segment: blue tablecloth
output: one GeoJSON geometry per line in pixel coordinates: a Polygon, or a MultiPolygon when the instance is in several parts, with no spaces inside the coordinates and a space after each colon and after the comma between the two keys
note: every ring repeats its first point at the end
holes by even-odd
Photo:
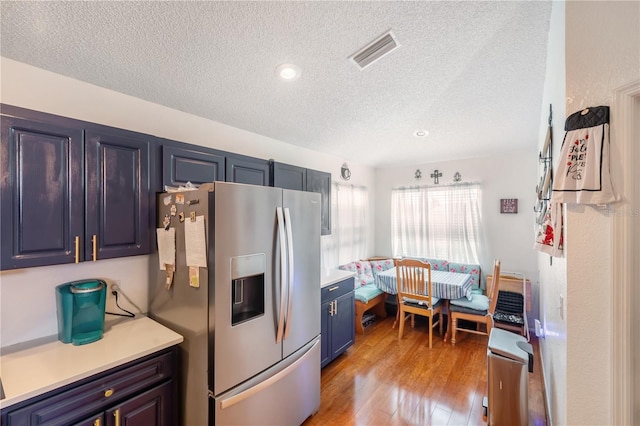
{"type": "MultiPolygon", "coordinates": [[[[445,271],[431,270],[431,276],[434,295],[431,296],[443,299],[457,299],[463,297],[471,300],[472,275],[445,271]]],[[[397,294],[397,286],[396,282],[397,278],[396,271],[395,267],[379,273],[375,277],[375,285],[386,293],[393,294],[397,294]]]]}

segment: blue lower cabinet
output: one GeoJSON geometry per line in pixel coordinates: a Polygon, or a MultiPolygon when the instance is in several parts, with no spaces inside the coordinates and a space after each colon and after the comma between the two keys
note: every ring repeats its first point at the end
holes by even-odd
{"type": "Polygon", "coordinates": [[[177,366],[177,347],[170,348],[63,387],[3,409],[0,414],[0,425],[94,425],[169,426],[176,425],[178,421],[177,366]]]}
{"type": "Polygon", "coordinates": [[[322,347],[321,354],[321,367],[325,366],[353,345],[355,338],[355,311],[354,278],[347,279],[324,287],[321,292],[321,343],[322,347]]]}

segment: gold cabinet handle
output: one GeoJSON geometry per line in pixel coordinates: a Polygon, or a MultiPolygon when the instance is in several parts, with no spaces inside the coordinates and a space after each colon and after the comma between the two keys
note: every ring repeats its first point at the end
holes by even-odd
{"type": "Polygon", "coordinates": [[[75,262],[76,264],[79,263],[80,245],[80,241],[79,236],[75,236],[75,262]]]}
{"type": "Polygon", "coordinates": [[[115,426],[120,426],[120,409],[116,409],[114,412],[115,424],[115,426]]]}
{"type": "Polygon", "coordinates": [[[94,426],[100,426],[101,424],[100,418],[96,418],[93,423],[94,426]]]}
{"type": "Polygon", "coordinates": [[[92,260],[95,261],[97,260],[97,238],[96,234],[93,234],[92,239],[92,260]]]}
{"type": "Polygon", "coordinates": [[[112,388],[105,390],[104,396],[107,398],[113,395],[114,391],[114,389],[112,388]]]}

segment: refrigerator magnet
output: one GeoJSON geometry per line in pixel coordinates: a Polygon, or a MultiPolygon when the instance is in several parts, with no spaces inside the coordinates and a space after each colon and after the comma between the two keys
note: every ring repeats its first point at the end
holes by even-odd
{"type": "Polygon", "coordinates": [[[199,267],[195,266],[190,266],[189,269],[189,285],[192,287],[199,288],[200,284],[199,283],[199,267]]]}
{"type": "Polygon", "coordinates": [[[175,196],[175,200],[176,204],[184,204],[184,195],[182,194],[176,194],[175,196]]]}
{"type": "Polygon", "coordinates": [[[165,269],[165,287],[168,291],[170,289],[173,283],[173,282],[175,267],[173,264],[169,264],[165,263],[164,265],[165,269]]]}
{"type": "Polygon", "coordinates": [[[166,207],[167,206],[171,204],[172,204],[172,196],[170,195],[168,195],[163,198],[163,203],[166,207]]]}
{"type": "Polygon", "coordinates": [[[171,216],[176,216],[177,210],[177,208],[175,204],[171,206],[170,210],[171,216]]]}

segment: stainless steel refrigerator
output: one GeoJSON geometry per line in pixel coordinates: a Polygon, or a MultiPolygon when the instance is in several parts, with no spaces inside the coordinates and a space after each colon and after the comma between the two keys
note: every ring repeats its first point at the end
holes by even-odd
{"type": "Polygon", "coordinates": [[[298,425],[319,409],[320,397],[320,194],[267,187],[220,182],[207,184],[196,191],[158,194],[158,232],[175,232],[175,270],[171,281],[171,267],[160,270],[159,253],[152,258],[149,303],[149,316],[184,336],[181,346],[180,407],[184,426],[219,425],[298,425]],[[186,261],[193,262],[193,222],[204,220],[206,267],[190,268],[186,261]],[[185,248],[185,229],[189,234],[185,248]]]}

